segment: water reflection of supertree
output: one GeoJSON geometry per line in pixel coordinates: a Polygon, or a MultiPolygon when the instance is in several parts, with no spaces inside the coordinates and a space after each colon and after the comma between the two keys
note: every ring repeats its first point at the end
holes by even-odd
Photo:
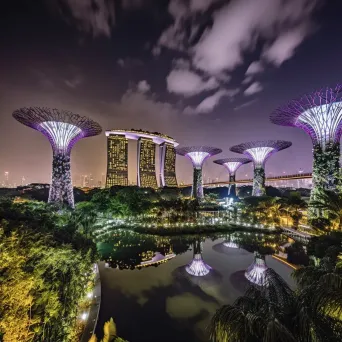
{"type": "Polygon", "coordinates": [[[234,234],[229,234],[228,238],[227,238],[223,244],[225,246],[231,248],[239,248],[238,239],[234,234]]]}
{"type": "Polygon", "coordinates": [[[185,156],[191,160],[193,165],[193,178],[192,193],[192,197],[196,199],[202,199],[204,196],[203,190],[202,167],[206,159],[214,155],[221,153],[222,151],[221,149],[212,147],[204,146],[189,146],[191,147],[176,148],[176,153],[180,155],[185,156]]]}
{"type": "Polygon", "coordinates": [[[265,183],[265,164],[268,158],[275,153],[291,146],[293,144],[289,141],[275,140],[269,140],[267,141],[255,141],[244,143],[232,147],[229,149],[233,152],[244,154],[253,160],[254,167],[253,188],[252,196],[263,196],[266,194],[265,183]]]}
{"type": "Polygon", "coordinates": [[[196,276],[203,276],[207,275],[210,271],[211,267],[204,262],[202,256],[202,251],[201,242],[200,240],[196,240],[193,245],[193,259],[185,268],[187,272],[191,275],[196,276]]]}
{"type": "Polygon", "coordinates": [[[266,274],[265,272],[268,268],[265,261],[265,256],[255,251],[254,256],[254,260],[252,264],[248,267],[245,273],[245,277],[251,282],[257,285],[262,286],[267,285],[267,279],[266,274]]]}

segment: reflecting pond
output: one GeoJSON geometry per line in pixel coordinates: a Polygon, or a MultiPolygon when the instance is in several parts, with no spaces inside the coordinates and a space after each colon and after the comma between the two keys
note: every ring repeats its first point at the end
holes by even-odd
{"type": "Polygon", "coordinates": [[[294,288],[294,283],[290,276],[292,269],[268,255],[259,260],[260,255],[271,254],[271,250],[287,242],[283,235],[239,232],[224,235],[210,236],[184,236],[162,237],[134,233],[130,231],[116,230],[103,237],[97,244],[102,260],[99,267],[102,285],[102,301],[96,333],[101,336],[103,323],[113,317],[117,325],[118,335],[131,342],[140,341],[209,341],[206,329],[214,312],[222,305],[233,302],[237,297],[243,294],[249,282],[245,276],[246,269],[252,270],[249,275],[250,280],[257,282],[266,266],[273,268],[294,288]]]}

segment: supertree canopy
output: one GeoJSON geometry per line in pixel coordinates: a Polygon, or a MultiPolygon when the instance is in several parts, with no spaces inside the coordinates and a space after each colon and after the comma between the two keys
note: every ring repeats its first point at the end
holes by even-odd
{"type": "Polygon", "coordinates": [[[231,183],[229,186],[229,191],[228,195],[231,196],[235,197],[236,195],[235,175],[237,170],[241,165],[246,164],[251,162],[253,160],[251,160],[247,158],[240,158],[236,157],[234,158],[229,158],[214,160],[214,163],[225,166],[229,173],[229,182],[231,183]]]}
{"type": "Polygon", "coordinates": [[[51,144],[53,152],[52,175],[52,181],[49,193],[49,202],[64,203],[73,208],[74,204],[73,188],[71,180],[70,159],[71,149],[78,140],[85,137],[94,136],[100,134],[102,130],[99,124],[89,119],[65,110],[34,107],[17,109],[13,114],[14,118],[23,124],[39,131],[45,135],[49,140],[51,144]]]}
{"type": "Polygon", "coordinates": [[[255,251],[254,261],[248,268],[245,272],[245,277],[251,282],[255,284],[260,286],[264,286],[267,285],[267,279],[266,274],[265,272],[268,268],[265,261],[265,256],[262,255],[256,252],[255,251]]]}
{"type": "Polygon", "coordinates": [[[176,153],[180,155],[188,157],[192,161],[194,170],[193,173],[192,198],[193,197],[197,199],[202,199],[204,196],[203,190],[202,169],[203,164],[206,159],[214,155],[221,153],[222,151],[221,149],[212,147],[204,146],[192,146],[190,147],[176,148],[176,153]]]}
{"type": "Polygon", "coordinates": [[[313,144],[313,177],[314,191],[312,191],[313,196],[317,189],[335,189],[337,182],[337,175],[339,171],[340,139],[342,132],[342,85],[338,85],[333,88],[325,88],[291,101],[286,105],[275,110],[270,117],[271,122],[280,125],[298,127],[302,129],[311,137],[313,144]]]}
{"type": "Polygon", "coordinates": [[[229,149],[233,152],[244,154],[253,160],[254,166],[253,189],[253,196],[262,196],[266,194],[265,183],[265,164],[267,159],[273,154],[279,151],[289,147],[293,144],[289,141],[275,140],[270,140],[266,141],[255,141],[244,143],[232,147],[229,149]]]}
{"type": "Polygon", "coordinates": [[[187,273],[194,276],[204,276],[208,274],[210,272],[211,268],[210,266],[204,263],[202,256],[202,249],[200,240],[196,240],[193,245],[193,259],[185,268],[187,273]]]}

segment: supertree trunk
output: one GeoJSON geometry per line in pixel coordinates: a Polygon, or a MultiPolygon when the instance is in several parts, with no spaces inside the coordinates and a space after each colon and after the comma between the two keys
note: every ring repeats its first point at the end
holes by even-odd
{"type": "Polygon", "coordinates": [[[265,181],[265,174],[264,167],[260,166],[261,167],[255,167],[254,169],[253,188],[252,196],[263,196],[266,194],[265,181]]]}
{"type": "Polygon", "coordinates": [[[204,198],[203,186],[202,179],[202,168],[196,168],[196,166],[193,170],[193,177],[192,196],[194,198],[200,200],[204,198]]]}
{"type": "Polygon", "coordinates": [[[324,190],[335,190],[338,184],[338,178],[340,166],[339,162],[340,154],[340,147],[339,143],[329,143],[325,145],[325,150],[322,149],[321,145],[317,144],[314,146],[313,153],[313,170],[312,174],[314,191],[312,191],[312,200],[317,191],[324,190]]]}
{"type": "Polygon", "coordinates": [[[229,184],[228,192],[228,196],[232,197],[236,197],[236,190],[235,177],[235,173],[231,173],[229,176],[229,182],[232,184],[229,184]]]}
{"type": "Polygon", "coordinates": [[[74,203],[73,188],[71,179],[70,158],[70,154],[66,154],[54,152],[53,156],[52,169],[52,182],[50,188],[49,194],[49,198],[48,202],[62,203],[66,204],[72,208],[74,208],[74,203]]]}

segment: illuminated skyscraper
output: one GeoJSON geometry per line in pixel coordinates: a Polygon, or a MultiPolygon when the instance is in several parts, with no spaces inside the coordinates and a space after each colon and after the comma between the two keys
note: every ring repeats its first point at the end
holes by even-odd
{"type": "Polygon", "coordinates": [[[124,136],[111,134],[107,136],[107,171],[106,188],[111,187],[116,185],[123,186],[128,186],[128,139],[124,136]]]}
{"type": "Polygon", "coordinates": [[[75,143],[79,140],[86,137],[98,135],[102,130],[100,126],[95,122],[85,117],[63,110],[45,108],[31,107],[18,109],[13,114],[14,118],[23,124],[39,131],[49,139],[53,152],[52,175],[52,181],[49,193],[49,202],[54,202],[60,204],[64,203],[74,208],[74,201],[73,188],[71,178],[71,171],[70,158],[71,150],[75,143]]]}
{"type": "Polygon", "coordinates": [[[5,176],[5,182],[4,183],[5,187],[9,187],[9,172],[7,171],[6,170],[4,174],[5,176]]]}
{"type": "Polygon", "coordinates": [[[156,145],[152,139],[140,137],[138,140],[138,166],[137,183],[139,187],[147,187],[156,188],[158,187],[157,183],[155,167],[156,151],[156,145]]]}
{"type": "Polygon", "coordinates": [[[179,144],[172,138],[164,134],[133,129],[127,130],[121,129],[105,131],[108,138],[108,155],[107,178],[106,187],[117,185],[129,186],[128,177],[128,140],[133,140],[138,142],[137,157],[137,185],[141,187],[147,187],[158,188],[156,173],[156,145],[160,145],[160,186],[177,186],[177,182],[175,172],[175,154],[174,147],[179,144]]]}
{"type": "Polygon", "coordinates": [[[170,143],[165,142],[160,145],[160,185],[164,187],[177,187],[176,171],[175,170],[176,154],[174,145],[170,143]]]}

